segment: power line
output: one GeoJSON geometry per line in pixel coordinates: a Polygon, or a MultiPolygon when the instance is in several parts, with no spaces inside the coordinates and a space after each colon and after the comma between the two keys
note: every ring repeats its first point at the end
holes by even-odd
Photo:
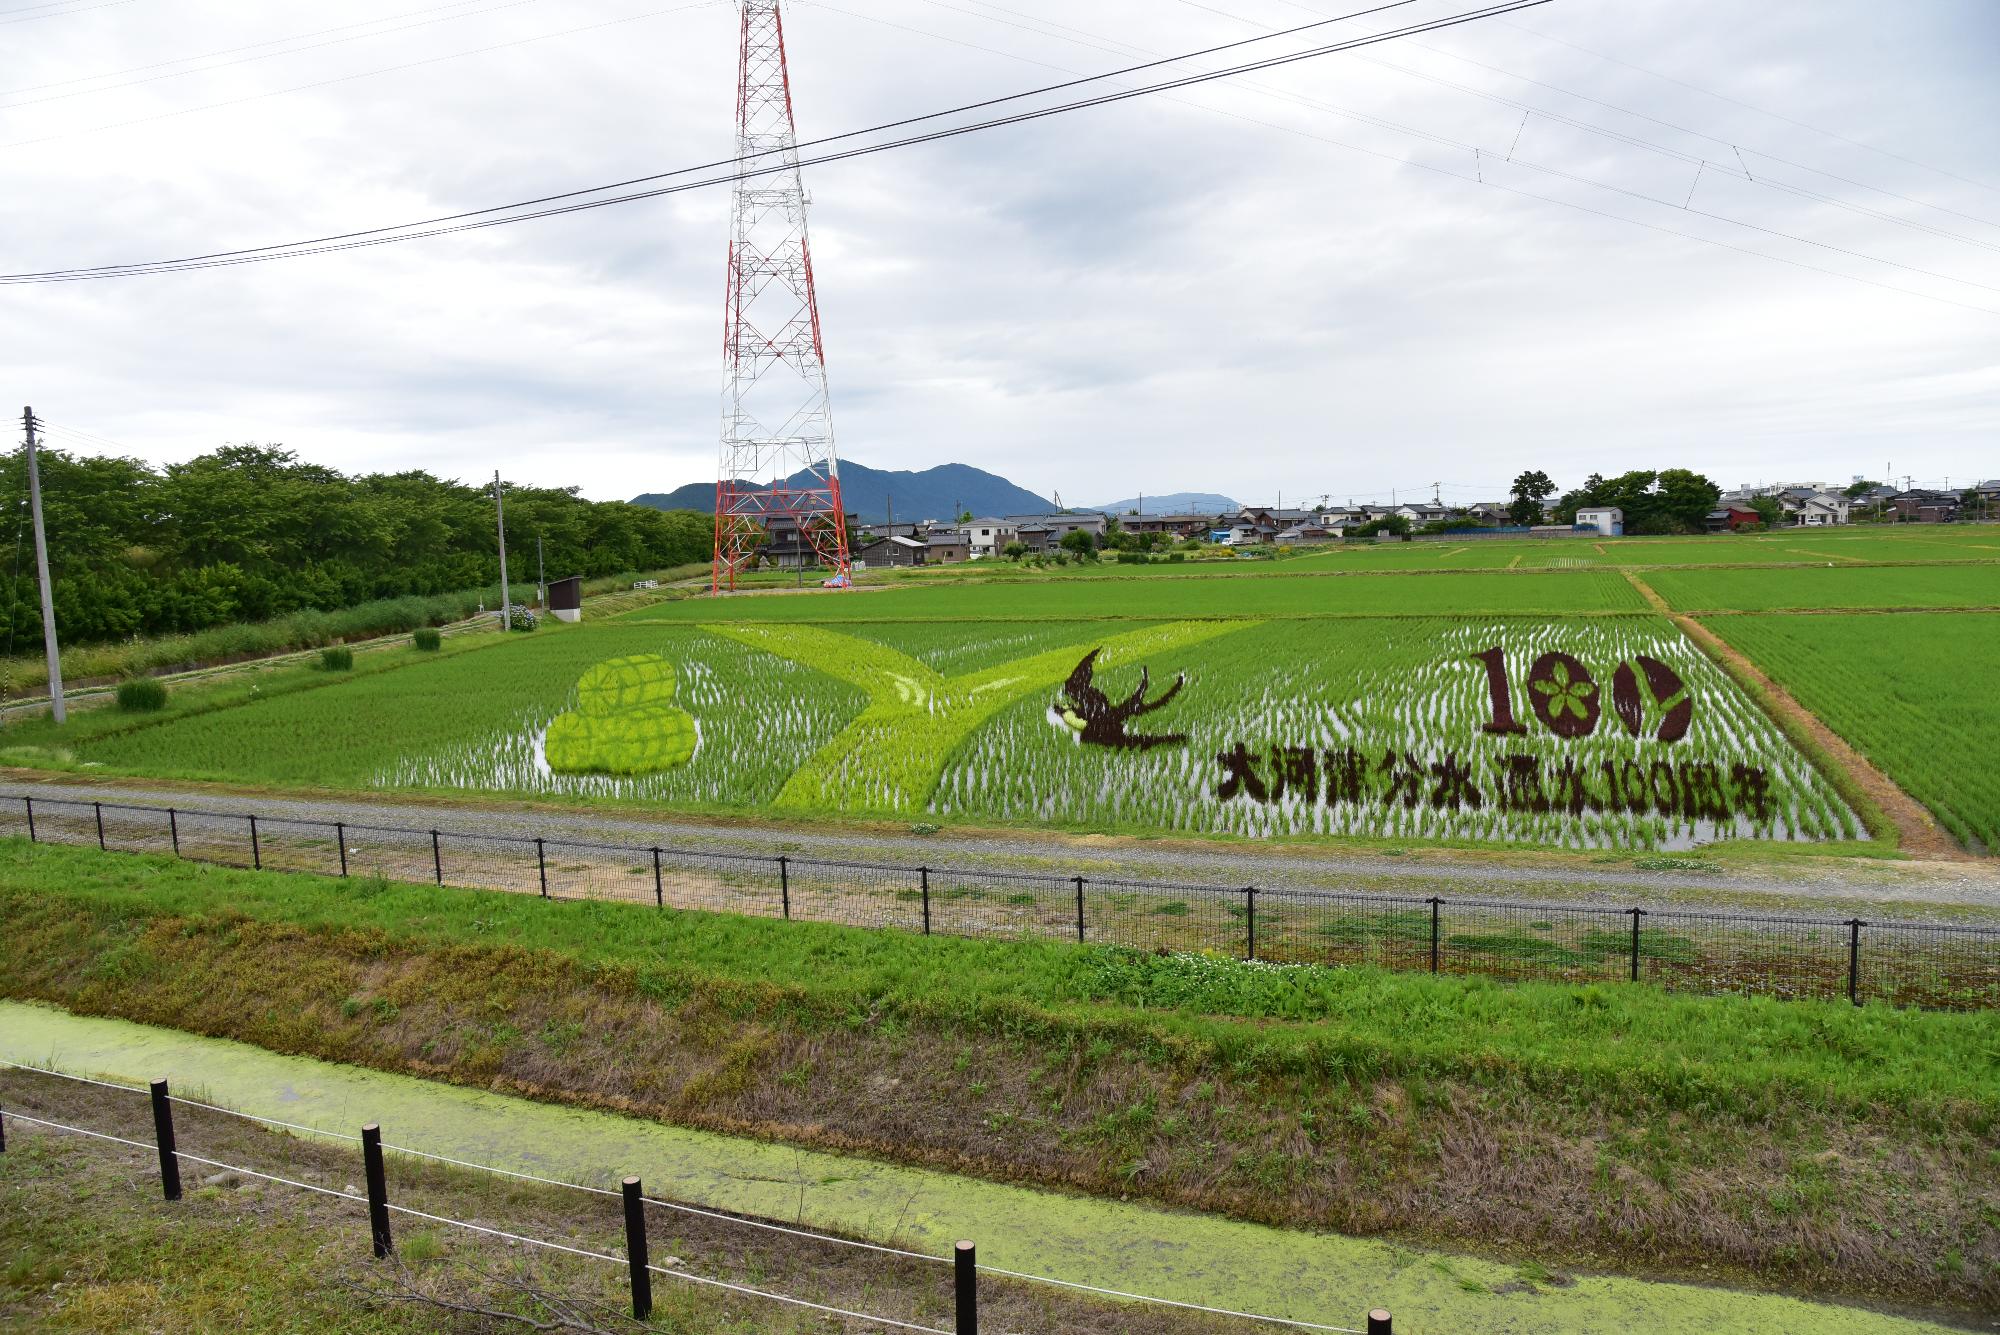
{"type": "MultiPolygon", "coordinates": [[[[769,153],[735,157],[595,187],[423,220],[268,246],[218,252],[175,259],[0,275],[0,284],[67,281],[211,267],[359,247],[499,225],[693,190],[792,167],[747,167],[769,153]],[[726,167],[738,168],[728,175],[520,214],[518,210],[726,167]]],[[[842,160],[1034,120],[1301,61],[1545,4],[1552,0],[1507,0],[1500,4],[1386,32],[1090,98],[802,159],[801,166],[842,160]]],[[[1403,7],[1415,0],[1393,0],[1338,20],[1328,20],[1137,65],[804,142],[798,148],[812,148],[1040,96],[1325,27],[1349,17],[1403,7]]]]}
{"type": "Polygon", "coordinates": [[[481,9],[466,10],[465,5],[480,0],[459,0],[457,3],[397,16],[345,25],[295,37],[282,38],[112,73],[65,81],[64,85],[44,85],[34,88],[11,90],[0,96],[14,96],[21,92],[38,91],[43,88],[108,79],[221,56],[342,32],[351,34],[278,51],[270,51],[191,69],[179,70],[97,87],[58,93],[19,102],[0,104],[0,111],[17,109],[180,78],[401,32],[463,18],[476,17],[541,1],[537,0],[510,0],[481,9]],[[395,27],[379,28],[375,31],[354,33],[355,28],[373,28],[401,17],[410,17],[418,20],[395,27]],[[440,13],[455,8],[460,13],[440,13]],[[435,15],[427,18],[416,18],[420,15],[435,15]]]}
{"type": "MultiPolygon", "coordinates": [[[[0,26],[29,22],[43,19],[68,16],[132,3],[136,0],[104,0],[104,2],[75,9],[52,10],[52,12],[35,14],[29,13],[14,18],[0,18],[0,26]]],[[[31,6],[30,8],[53,8],[49,6],[31,6]]]]}
{"type": "MultiPolygon", "coordinates": [[[[2000,191],[1998,187],[1963,176],[1951,171],[1872,145],[1749,102],[1726,95],[1517,23],[1506,25],[1536,37],[1661,80],[1825,136],[1862,149],[1990,191],[2000,191]]],[[[1308,12],[1316,12],[1309,6],[1299,4],[1294,0],[1282,0],[1308,12]]]]}
{"type": "MultiPolygon", "coordinates": [[[[1251,81],[1245,80],[1244,86],[1281,100],[1463,151],[1482,161],[1486,158],[1569,180],[1576,183],[1785,240],[1928,277],[1992,291],[2000,289],[1977,281],[1922,268],[1706,210],[1690,208],[1691,198],[1681,201],[1666,199],[1511,155],[1504,157],[1496,151],[1443,135],[1251,81]]],[[[1487,178],[1483,170],[1468,175],[1291,126],[1268,121],[1204,103],[1175,98],[1171,100],[1203,111],[1377,157],[1402,165],[1415,167],[1485,186],[1491,186],[1537,201],[1560,204],[1596,216],[1627,222],[1653,230],[1717,246],[1744,254],[1788,264],[1813,272],[1861,283],[1887,291],[1934,301],[1985,314],[2000,314],[1985,307],[1858,277],[1847,273],[1736,246],[1707,237],[1649,223],[1528,191],[1502,185],[1487,178]]],[[[878,19],[829,5],[822,6],[835,12],[930,37],[935,40],[968,47],[1047,68],[1063,69],[1047,62],[946,36],[904,24],[878,19]]],[[[925,0],[934,6],[960,13],[971,13],[939,0],[925,0]]],[[[1181,0],[1198,10],[1209,8],[1193,0],[1181,0]]],[[[1690,155],[1684,158],[1691,165],[1701,165],[1702,161],[1690,155]]],[[[1126,50],[1143,52],[1142,48],[1127,46],[1126,50]]],[[[1715,163],[1708,162],[1706,168],[1715,170],[1715,163]]]]}
{"type": "Polygon", "coordinates": [[[0,149],[19,148],[165,120],[250,103],[274,97],[437,64],[666,15],[685,12],[720,4],[726,0],[695,0],[689,3],[545,33],[388,66],[383,66],[301,84],[96,126],[0,144],[0,149]]]}

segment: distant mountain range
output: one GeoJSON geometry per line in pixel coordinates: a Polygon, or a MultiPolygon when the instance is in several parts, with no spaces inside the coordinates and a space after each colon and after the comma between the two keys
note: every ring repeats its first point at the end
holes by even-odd
{"type": "MultiPolygon", "coordinates": [[[[864,521],[887,521],[892,510],[897,521],[955,521],[960,513],[970,509],[977,517],[1048,513],[1055,509],[1053,502],[1017,486],[1003,477],[963,464],[944,464],[920,472],[878,470],[850,460],[841,460],[840,474],[844,507],[864,521]]],[[[692,483],[668,493],[650,493],[634,497],[632,503],[664,510],[688,509],[713,514],[715,483],[692,483]]]]}
{"type": "Polygon", "coordinates": [[[1082,508],[1088,510],[1120,515],[1135,512],[1145,515],[1186,514],[1215,514],[1239,509],[1239,503],[1226,496],[1209,493],[1174,493],[1160,496],[1151,495],[1082,508]]]}

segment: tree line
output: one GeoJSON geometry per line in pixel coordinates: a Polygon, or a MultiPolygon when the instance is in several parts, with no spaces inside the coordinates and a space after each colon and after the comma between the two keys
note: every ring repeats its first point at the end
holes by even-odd
{"type": "Polygon", "coordinates": [[[1573,524],[1579,509],[1611,506],[1621,509],[1625,534],[1671,534],[1704,532],[1706,516],[1718,506],[1722,489],[1706,476],[1682,468],[1661,470],[1635,470],[1608,478],[1593,472],[1580,487],[1557,496],[1558,486],[1543,470],[1524,471],[1513,481],[1509,517],[1516,525],[1573,524]]]}
{"type": "MultiPolygon", "coordinates": [[[[303,461],[279,445],[231,445],[159,470],[131,457],[78,457],[57,449],[38,449],[57,623],[64,640],[82,643],[195,631],[232,622],[265,620],[304,610],[330,610],[378,599],[461,591],[500,582],[491,489],[441,479],[423,471],[353,475],[303,461]]],[[[590,578],[706,561],[713,540],[710,516],[583,499],[574,489],[510,488],[505,492],[510,575],[515,584],[534,582],[538,536],[551,580],[577,574],[590,578]]],[[[10,501],[16,518],[7,617],[10,646],[33,645],[40,633],[24,454],[17,450],[0,471],[0,496],[10,501]]]]}

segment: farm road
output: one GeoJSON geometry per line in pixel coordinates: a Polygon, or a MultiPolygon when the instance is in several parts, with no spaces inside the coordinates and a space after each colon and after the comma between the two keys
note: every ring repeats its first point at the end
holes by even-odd
{"type": "Polygon", "coordinates": [[[940,867],[1236,885],[1376,891],[1380,893],[1629,904],[1675,903],[1863,916],[1876,909],[1897,917],[1942,916],[2000,921],[2000,859],[1937,862],[1823,858],[1692,871],[1638,869],[1630,856],[1496,854],[1414,848],[1405,855],[1286,846],[1268,848],[1008,831],[923,836],[853,827],[824,830],[590,810],[319,795],[291,797],[137,781],[87,781],[15,770],[0,776],[0,798],[118,802],[268,817],[630,845],[940,867]]]}

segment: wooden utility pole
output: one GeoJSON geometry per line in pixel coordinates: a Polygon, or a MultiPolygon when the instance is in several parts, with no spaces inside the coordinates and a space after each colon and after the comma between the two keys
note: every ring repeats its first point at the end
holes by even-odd
{"type": "Polygon", "coordinates": [[[500,472],[496,470],[494,480],[500,568],[501,602],[500,607],[503,632],[511,629],[511,601],[505,545],[504,506],[500,472]]]}
{"type": "Polygon", "coordinates": [[[53,609],[52,592],[39,479],[37,448],[37,422],[31,407],[24,407],[25,451],[28,476],[51,706],[51,719],[59,725],[67,721],[57,634],[53,609]]]}
{"type": "Polygon", "coordinates": [[[542,610],[547,611],[547,599],[543,542],[543,537],[538,532],[537,539],[537,568],[538,572],[537,589],[537,601],[542,610]]]}

